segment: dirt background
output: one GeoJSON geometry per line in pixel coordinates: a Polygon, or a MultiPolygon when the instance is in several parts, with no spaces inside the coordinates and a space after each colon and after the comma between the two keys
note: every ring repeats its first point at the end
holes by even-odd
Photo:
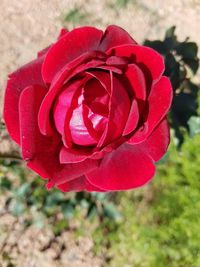
{"type": "MultiPolygon", "coordinates": [[[[34,58],[38,50],[40,50],[56,39],[60,28],[65,24],[70,29],[74,28],[74,23],[64,21],[65,15],[75,8],[79,8],[84,16],[76,25],[92,25],[103,29],[109,24],[116,24],[127,30],[138,42],[142,42],[145,38],[149,39],[162,38],[167,28],[173,25],[177,25],[177,34],[182,40],[188,36],[200,46],[200,36],[199,32],[200,18],[200,0],[135,0],[129,1],[126,7],[122,8],[119,4],[119,0],[86,0],[50,0],[0,0],[0,106],[2,109],[3,94],[7,76],[11,72],[21,65],[34,58]]],[[[25,267],[43,266],[50,267],[63,267],[68,266],[72,267],[81,266],[93,267],[103,266],[103,259],[93,255],[92,250],[95,241],[88,237],[84,237],[80,240],[76,240],[72,233],[66,233],[57,240],[51,242],[52,238],[51,234],[48,230],[42,231],[31,226],[25,233],[22,229],[20,221],[8,214],[3,214],[0,220],[0,228],[4,230],[0,232],[0,252],[7,251],[16,259],[16,266],[25,267]],[[58,258],[56,253],[61,254],[58,258]]]]}

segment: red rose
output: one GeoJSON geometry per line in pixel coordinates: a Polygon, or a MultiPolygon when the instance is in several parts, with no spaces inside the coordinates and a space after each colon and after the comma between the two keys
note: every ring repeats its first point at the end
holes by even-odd
{"type": "Polygon", "coordinates": [[[23,157],[29,167],[43,177],[48,180],[47,187],[55,186],[63,191],[101,191],[126,190],[141,186],[151,179],[155,172],[154,162],[158,161],[166,151],[169,141],[169,130],[166,118],[172,99],[172,90],[168,78],[162,76],[164,69],[163,59],[155,50],[137,44],[126,31],[116,26],[109,26],[105,32],[92,27],[81,27],[68,32],[63,28],[57,41],[49,47],[38,53],[38,58],[20,68],[9,76],[5,96],[4,117],[7,128],[13,140],[20,145],[23,157]]]}

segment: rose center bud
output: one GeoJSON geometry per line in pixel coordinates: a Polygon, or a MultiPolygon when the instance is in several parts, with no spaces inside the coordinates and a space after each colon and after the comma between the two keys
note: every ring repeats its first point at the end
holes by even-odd
{"type": "Polygon", "coordinates": [[[97,144],[106,126],[108,118],[108,114],[109,96],[106,91],[100,83],[94,78],[93,78],[86,82],[85,86],[79,86],[78,82],[70,85],[61,93],[57,100],[55,104],[54,113],[54,119],[56,127],[59,133],[66,135],[66,138],[75,144],[85,146],[93,146],[97,144]]]}

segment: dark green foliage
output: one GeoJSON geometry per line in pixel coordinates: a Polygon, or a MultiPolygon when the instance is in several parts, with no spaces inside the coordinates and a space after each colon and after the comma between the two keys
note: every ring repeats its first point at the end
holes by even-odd
{"type": "Polygon", "coordinates": [[[0,180],[0,187],[2,191],[5,190],[11,190],[12,186],[12,184],[10,180],[6,177],[2,177],[0,180]]]}
{"type": "Polygon", "coordinates": [[[152,41],[146,40],[144,43],[145,45],[155,49],[164,56],[166,69],[164,74],[170,78],[173,87],[174,93],[174,97],[170,115],[171,122],[171,126],[175,129],[176,135],[179,139],[181,144],[183,141],[183,133],[182,129],[189,130],[187,123],[191,116],[196,116],[198,107],[197,100],[197,96],[199,88],[192,80],[192,76],[196,74],[199,66],[199,60],[197,56],[198,49],[197,44],[188,40],[188,38],[182,42],[178,41],[177,37],[175,34],[175,25],[166,31],[165,37],[163,41],[158,40],[152,41]]]}
{"type": "MultiPolygon", "coordinates": [[[[98,217],[102,221],[105,217],[115,221],[119,220],[120,215],[116,208],[112,203],[110,199],[110,195],[102,193],[88,193],[84,192],[76,193],[66,193],[64,194],[56,189],[49,191],[44,187],[44,181],[39,178],[29,181],[25,177],[25,172],[23,169],[23,167],[13,162],[9,163],[10,171],[14,170],[14,172],[19,174],[18,180],[20,180],[19,184],[14,185],[7,177],[2,177],[1,180],[0,193],[10,192],[10,195],[7,201],[6,207],[13,215],[18,216],[29,214],[33,209],[37,214],[38,220],[36,218],[36,225],[43,225],[41,221],[46,219],[44,218],[56,217],[60,212],[63,216],[63,219],[66,221],[74,217],[79,210],[81,210],[84,217],[88,218],[98,217]],[[43,216],[38,215],[38,213],[45,215],[43,216]]],[[[55,230],[56,233],[59,230],[55,230]]],[[[60,224],[57,225],[60,227],[60,224]]]]}
{"type": "Polygon", "coordinates": [[[53,226],[53,231],[55,235],[56,236],[61,234],[62,232],[63,231],[67,229],[68,227],[68,223],[66,219],[64,217],[63,219],[56,221],[54,225],[53,226]]]}

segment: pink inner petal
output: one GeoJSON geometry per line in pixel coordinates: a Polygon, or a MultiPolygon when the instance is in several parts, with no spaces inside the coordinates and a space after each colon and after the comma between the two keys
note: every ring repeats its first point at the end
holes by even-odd
{"type": "Polygon", "coordinates": [[[70,107],[71,107],[72,99],[73,99],[75,92],[76,94],[78,87],[79,89],[82,84],[82,81],[78,80],[77,81],[73,81],[65,87],[63,91],[59,96],[56,101],[54,108],[54,112],[53,114],[56,127],[56,128],[61,135],[64,133],[64,126],[66,114],[70,107]]]}
{"type": "Polygon", "coordinates": [[[73,111],[72,116],[70,121],[70,125],[71,137],[73,142],[78,145],[95,145],[97,142],[97,140],[91,135],[86,126],[83,113],[84,113],[84,106],[81,104],[73,111]]]}

